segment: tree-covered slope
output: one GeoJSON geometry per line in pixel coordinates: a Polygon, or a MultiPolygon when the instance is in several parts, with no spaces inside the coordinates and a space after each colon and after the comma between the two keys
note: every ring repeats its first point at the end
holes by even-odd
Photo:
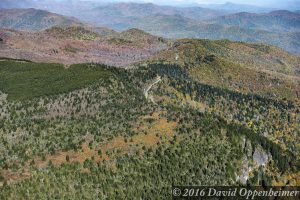
{"type": "Polygon", "coordinates": [[[246,13],[246,12],[229,15],[222,16],[210,21],[210,22],[215,23],[232,26],[238,26],[245,29],[256,29],[269,31],[276,32],[292,32],[299,31],[300,27],[300,16],[297,12],[293,12],[285,10],[277,10],[269,13],[260,14],[250,13],[246,13]]]}
{"type": "MultiPolygon", "coordinates": [[[[106,20],[108,23],[100,23],[100,24],[119,30],[123,30],[133,28],[138,28],[152,34],[168,38],[196,38],[217,40],[220,39],[227,39],[235,41],[254,42],[259,42],[274,45],[282,48],[292,53],[299,54],[299,28],[297,25],[297,19],[291,18],[288,23],[283,22],[279,23],[276,16],[271,15],[265,19],[263,23],[250,27],[248,21],[241,19],[236,19],[237,23],[233,20],[226,20],[231,18],[228,16],[224,16],[225,20],[222,18],[218,18],[215,20],[201,21],[189,18],[184,15],[176,14],[154,13],[155,14],[143,15],[135,17],[131,17],[126,21],[122,21],[123,18],[114,17],[114,20],[106,20]],[[272,26],[266,24],[270,21],[274,22],[272,26]],[[279,29],[275,32],[271,27],[279,29]],[[291,31],[285,31],[285,29],[289,29],[291,31]],[[119,21],[115,22],[113,21],[119,19],[119,21]],[[272,17],[272,21],[268,19],[272,17]],[[283,27],[283,23],[286,27],[283,27]],[[286,25],[290,23],[290,26],[286,25]]],[[[106,17],[95,17],[95,20],[99,18],[104,20],[106,17]]],[[[283,21],[288,19],[282,18],[283,21]]]]}
{"type": "Polygon", "coordinates": [[[151,61],[163,61],[169,63],[175,63],[182,67],[193,79],[199,82],[245,93],[254,93],[274,98],[282,98],[295,99],[299,98],[299,65],[300,61],[299,57],[290,54],[276,47],[261,44],[237,42],[233,42],[226,40],[213,41],[205,40],[199,40],[183,39],[174,43],[173,47],[159,53],[151,61]]]}
{"type": "Polygon", "coordinates": [[[205,84],[193,77],[185,66],[160,62],[144,64],[126,70],[102,65],[86,64],[72,66],[68,69],[54,65],[6,60],[0,62],[1,73],[8,77],[15,75],[21,78],[13,80],[8,78],[1,81],[0,112],[0,153],[0,197],[6,199],[32,198],[37,199],[47,198],[86,199],[96,198],[123,199],[144,198],[171,199],[170,191],[172,184],[183,185],[234,185],[238,184],[297,185],[299,181],[299,148],[298,139],[299,102],[293,100],[271,99],[259,95],[247,94],[205,84]],[[24,92],[23,98],[12,98],[19,89],[14,86],[29,85],[36,95],[24,92]],[[37,82],[30,83],[22,77],[32,76],[37,82]],[[145,89],[152,85],[146,98],[145,89]],[[45,90],[45,85],[51,85],[49,90],[45,90]],[[75,83],[79,87],[72,87],[75,83]]]}
{"type": "Polygon", "coordinates": [[[0,27],[21,30],[28,30],[37,31],[42,30],[56,26],[79,26],[83,24],[78,20],[74,18],[60,15],[53,13],[51,13],[47,11],[34,9],[0,9],[0,27]]]}
{"type": "Polygon", "coordinates": [[[22,59],[48,63],[62,63],[68,65],[78,63],[95,62],[108,64],[118,66],[126,66],[150,57],[157,52],[167,48],[169,44],[168,40],[155,36],[149,34],[137,29],[133,29],[119,33],[111,30],[98,27],[95,28],[83,26],[76,26],[58,27],[57,26],[38,32],[19,31],[8,29],[0,29],[0,57],[5,57],[17,59],[22,59]]]}

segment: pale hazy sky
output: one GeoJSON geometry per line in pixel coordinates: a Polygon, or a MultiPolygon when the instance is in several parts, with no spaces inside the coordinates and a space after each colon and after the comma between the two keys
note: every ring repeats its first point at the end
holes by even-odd
{"type": "MultiPolygon", "coordinates": [[[[258,6],[263,7],[273,8],[292,9],[292,10],[296,9],[300,9],[300,0],[77,0],[80,1],[96,1],[104,3],[105,2],[143,2],[141,3],[149,2],[157,4],[170,5],[186,5],[195,3],[202,4],[223,4],[227,2],[230,2],[238,4],[245,4],[258,6]]],[[[58,1],[69,1],[67,0],[55,0],[58,1]]],[[[71,1],[78,1],[76,0],[68,0],[71,1]]],[[[40,0],[35,0],[38,1],[40,0]]]]}
{"type": "Polygon", "coordinates": [[[276,7],[285,7],[289,5],[300,5],[300,0],[114,0],[117,1],[122,1],[141,2],[151,2],[160,4],[161,3],[168,3],[172,4],[177,3],[183,3],[185,4],[190,3],[209,4],[220,4],[228,2],[231,2],[241,4],[245,4],[261,6],[276,7]]]}
{"type": "MultiPolygon", "coordinates": [[[[289,1],[292,2],[296,2],[300,3],[300,0],[165,0],[165,2],[171,2],[169,3],[178,2],[183,2],[181,3],[191,2],[207,4],[220,4],[228,2],[238,3],[241,4],[260,5],[264,5],[281,4],[285,4],[289,1]]],[[[155,2],[158,3],[162,1],[160,0],[136,0],[139,1],[155,2]]]]}
{"type": "Polygon", "coordinates": [[[279,7],[277,8],[284,7],[292,7],[294,6],[299,7],[300,5],[300,0],[114,0],[117,1],[122,1],[141,2],[150,2],[160,4],[169,4],[171,5],[175,3],[178,4],[178,3],[187,4],[191,3],[208,4],[224,4],[222,3],[230,2],[240,4],[246,4],[259,6],[270,7],[279,7]]]}

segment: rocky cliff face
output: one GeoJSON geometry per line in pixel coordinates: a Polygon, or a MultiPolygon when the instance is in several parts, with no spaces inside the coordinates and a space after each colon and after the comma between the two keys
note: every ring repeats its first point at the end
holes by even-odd
{"type": "Polygon", "coordinates": [[[247,141],[244,137],[242,142],[243,151],[245,154],[241,165],[241,169],[238,173],[236,181],[242,183],[243,185],[247,184],[248,179],[249,180],[251,172],[262,167],[263,170],[271,158],[271,156],[260,146],[253,147],[250,141],[247,141]]]}
{"type": "Polygon", "coordinates": [[[267,163],[269,159],[269,157],[267,153],[260,147],[257,147],[254,152],[253,157],[254,162],[259,166],[265,166],[267,163]]]}

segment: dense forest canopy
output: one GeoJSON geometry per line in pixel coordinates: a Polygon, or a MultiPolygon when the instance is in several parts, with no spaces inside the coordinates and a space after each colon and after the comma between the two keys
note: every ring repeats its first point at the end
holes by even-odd
{"type": "Polygon", "coordinates": [[[95,64],[73,65],[66,69],[59,65],[5,59],[0,62],[1,92],[0,96],[1,112],[0,130],[1,152],[0,166],[1,198],[5,199],[32,198],[38,199],[49,198],[78,198],[82,199],[101,198],[135,198],[150,199],[171,198],[170,190],[173,185],[258,185],[263,183],[269,185],[280,185],[284,184],[297,185],[300,165],[299,156],[299,102],[283,99],[268,98],[257,94],[245,94],[227,89],[203,84],[195,79],[181,66],[174,64],[166,64],[159,62],[139,65],[131,69],[124,69],[95,64]],[[151,85],[147,99],[144,92],[151,85]],[[161,77],[161,81],[157,81],[157,76],[161,77]]]}

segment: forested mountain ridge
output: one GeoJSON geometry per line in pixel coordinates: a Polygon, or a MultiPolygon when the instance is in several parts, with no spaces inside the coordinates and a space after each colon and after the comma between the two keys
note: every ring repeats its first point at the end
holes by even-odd
{"type": "Polygon", "coordinates": [[[277,10],[267,13],[261,13],[257,14],[253,13],[229,13],[196,7],[186,8],[167,7],[150,4],[121,3],[115,4],[103,5],[97,8],[82,13],[78,13],[77,17],[83,20],[109,27],[118,30],[124,30],[132,28],[138,28],[152,34],[168,38],[200,38],[217,40],[218,39],[228,39],[236,41],[255,42],[260,42],[278,46],[295,54],[299,54],[299,26],[299,22],[300,18],[299,13],[281,10],[277,10]]]}
{"type": "Polygon", "coordinates": [[[299,54],[299,16],[296,12],[282,11],[273,11],[269,13],[263,14],[239,13],[235,14],[219,11],[197,7],[181,8],[166,6],[160,6],[152,4],[122,3],[117,4],[107,4],[96,7],[86,8],[82,5],[80,10],[61,14],[68,14],[93,25],[91,25],[81,22],[74,18],[59,15],[45,11],[33,9],[16,9],[10,10],[2,9],[0,12],[0,27],[31,30],[41,30],[55,26],[68,26],[103,27],[108,27],[120,31],[124,31],[128,29],[137,28],[155,35],[167,38],[200,38],[216,40],[221,39],[228,39],[236,41],[255,42],[261,42],[277,46],[295,54],[299,54]]]}
{"type": "Polygon", "coordinates": [[[169,38],[201,38],[215,40],[224,39],[228,39],[234,41],[254,42],[261,43],[269,44],[277,46],[297,55],[299,54],[299,32],[285,33],[274,33],[269,31],[253,29],[245,29],[238,26],[225,26],[221,24],[216,24],[206,23],[200,22],[195,24],[194,22],[189,19],[185,18],[181,16],[176,16],[154,15],[156,16],[147,17],[133,26],[135,26],[143,30],[150,32],[151,34],[158,35],[169,38]],[[155,24],[160,24],[160,26],[155,26],[155,24]],[[147,21],[149,23],[143,23],[147,21]]]}
{"type": "MultiPolygon", "coordinates": [[[[241,13],[227,17],[231,20],[222,23],[203,21],[210,18],[221,19],[228,12],[199,8],[180,8],[150,4],[138,4],[128,3],[99,5],[95,3],[66,0],[54,5],[56,1],[49,2],[59,9],[71,14],[74,7],[81,5],[75,14],[90,13],[95,20],[104,21],[111,18],[108,22],[118,27],[119,32],[96,24],[90,25],[74,19],[35,9],[6,10],[2,13],[13,12],[4,21],[12,27],[0,28],[0,199],[172,199],[172,185],[215,186],[293,186],[300,186],[300,144],[299,140],[300,104],[300,57],[276,46],[283,47],[291,52],[298,52],[300,46],[297,25],[298,14],[284,11],[257,14],[241,13]],[[275,31],[258,29],[267,23],[259,17],[274,16],[270,21],[275,31]],[[251,20],[254,28],[242,27],[251,20]],[[262,41],[276,45],[263,44],[262,41]],[[240,21],[237,17],[246,18],[240,21]],[[194,38],[209,38],[213,40],[194,38]]],[[[10,6],[9,1],[2,1],[0,5],[10,6]]],[[[49,1],[42,1],[40,6],[46,5],[49,1]]]]}
{"type": "Polygon", "coordinates": [[[6,57],[29,60],[40,62],[57,63],[55,62],[63,63],[67,65],[76,63],[95,62],[99,62],[119,66],[126,66],[144,59],[148,58],[156,52],[166,48],[169,46],[168,41],[160,37],[153,36],[138,30],[131,30],[119,33],[108,29],[79,26],[73,26],[69,27],[54,27],[38,32],[19,31],[7,29],[0,29],[0,38],[2,38],[2,42],[0,44],[0,57],[6,57]]]}
{"type": "Polygon", "coordinates": [[[170,199],[171,195],[169,191],[172,184],[205,185],[223,184],[228,185],[244,184],[295,185],[299,182],[297,175],[300,164],[298,158],[300,151],[297,141],[297,129],[299,102],[286,100],[266,98],[258,95],[246,94],[204,84],[195,79],[183,68],[178,65],[157,62],[138,65],[134,68],[125,69],[93,64],[72,65],[66,70],[62,65],[35,63],[24,61],[2,59],[0,63],[1,109],[0,140],[3,145],[1,149],[1,179],[0,198],[11,198],[78,197],[82,199],[108,197],[115,198],[137,197],[144,198],[153,197],[170,199]],[[158,75],[163,79],[149,90],[154,102],[144,98],[143,89],[148,87],[158,75]],[[119,184],[114,188],[117,179],[119,184]],[[22,88],[18,87],[22,82],[22,88]]]}
{"type": "Polygon", "coordinates": [[[226,25],[234,26],[238,26],[245,29],[254,29],[270,31],[275,32],[298,32],[300,28],[300,16],[297,12],[293,12],[285,10],[277,10],[267,13],[261,14],[249,13],[245,12],[228,15],[216,18],[215,20],[210,20],[211,23],[216,23],[226,25]]]}
{"type": "Polygon", "coordinates": [[[183,17],[193,19],[199,21],[205,19],[209,19],[226,14],[227,13],[223,11],[219,11],[198,7],[190,7],[184,8],[168,6],[161,6],[150,3],[132,3],[118,3],[103,5],[85,12],[80,13],[80,17],[85,21],[89,21],[111,27],[114,24],[113,28],[124,30],[124,24],[130,24],[132,20],[138,20],[146,17],[153,16],[158,14],[165,15],[179,15],[183,17]],[[120,24],[119,29],[117,24],[120,24]]]}
{"type": "Polygon", "coordinates": [[[299,57],[291,55],[280,49],[273,46],[259,44],[255,44],[239,42],[233,42],[226,40],[213,41],[205,40],[195,40],[186,39],[179,40],[173,44],[172,48],[163,51],[156,54],[153,59],[154,62],[162,60],[168,63],[177,64],[185,69],[189,75],[199,82],[246,93],[254,93],[270,97],[279,98],[298,99],[300,92],[299,83],[300,79],[300,61],[299,57]]]}
{"type": "Polygon", "coordinates": [[[231,90],[249,93],[255,93],[269,97],[294,99],[299,97],[299,73],[300,61],[299,57],[290,54],[279,48],[268,45],[252,43],[234,42],[227,40],[211,41],[207,40],[185,39],[173,41],[151,35],[143,31],[136,29],[131,29],[120,33],[109,31],[102,33],[95,32],[93,28],[76,27],[54,27],[38,33],[11,31],[13,30],[3,30],[3,40],[1,45],[0,56],[43,62],[59,62],[67,65],[80,62],[100,62],[124,67],[130,65],[148,60],[163,60],[180,65],[188,70],[194,78],[206,84],[223,87],[231,90]]]}
{"type": "Polygon", "coordinates": [[[21,30],[31,30],[38,31],[53,27],[54,26],[79,26],[84,24],[80,22],[80,21],[74,18],[60,15],[48,12],[43,10],[31,9],[0,9],[0,27],[21,30]]]}

